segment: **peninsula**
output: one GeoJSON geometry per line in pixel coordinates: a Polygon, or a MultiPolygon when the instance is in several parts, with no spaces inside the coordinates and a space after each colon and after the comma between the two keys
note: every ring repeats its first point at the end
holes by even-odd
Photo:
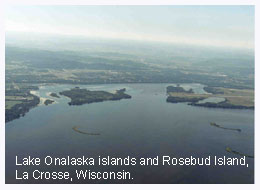
{"type": "Polygon", "coordinates": [[[36,86],[24,85],[18,85],[14,83],[10,85],[6,85],[5,95],[5,122],[7,122],[20,118],[20,117],[25,115],[30,109],[37,106],[40,102],[40,98],[32,93],[31,91],[32,91],[40,89],[36,86]]]}

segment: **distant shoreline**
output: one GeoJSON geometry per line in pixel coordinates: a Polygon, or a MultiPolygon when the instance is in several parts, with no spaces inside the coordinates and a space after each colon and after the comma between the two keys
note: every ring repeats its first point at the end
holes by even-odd
{"type": "MultiPolygon", "coordinates": [[[[60,83],[54,82],[20,82],[15,82],[18,84],[25,84],[42,85],[42,86],[49,85],[105,85],[118,84],[122,85],[133,84],[167,84],[165,85],[174,84],[200,84],[206,86],[207,86],[207,84],[195,82],[120,82],[102,83],[83,83],[85,82],[80,83],[76,82],[78,83],[64,82],[60,83]]],[[[227,88],[242,89],[246,89],[253,90],[256,88],[242,87],[234,87],[231,85],[232,86],[231,88],[228,84],[229,87],[227,87],[219,85],[214,85],[210,87],[220,87],[227,88]]]]}

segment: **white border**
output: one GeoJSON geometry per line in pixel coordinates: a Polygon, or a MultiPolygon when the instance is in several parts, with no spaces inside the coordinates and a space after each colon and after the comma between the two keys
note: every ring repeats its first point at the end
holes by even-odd
{"type": "MultiPolygon", "coordinates": [[[[4,83],[5,77],[5,65],[4,67],[5,54],[4,49],[5,45],[4,18],[4,7],[6,4],[11,5],[255,5],[255,75],[255,97],[259,97],[259,86],[260,76],[258,62],[259,64],[259,40],[260,28],[259,30],[260,6],[259,1],[255,0],[210,0],[176,0],[172,1],[168,0],[0,0],[0,108],[1,106],[0,115],[0,123],[1,121],[0,131],[0,189],[11,188],[27,189],[31,189],[62,188],[67,189],[83,187],[84,188],[100,188],[119,189],[146,188],[153,189],[162,188],[157,185],[150,185],[146,186],[134,185],[136,186],[124,185],[123,187],[120,185],[110,185],[106,186],[102,185],[90,185],[86,186],[82,185],[78,185],[74,187],[74,185],[67,185],[63,184],[62,187],[58,187],[55,185],[9,185],[5,185],[4,176],[5,178],[5,166],[4,162],[5,158],[5,125],[4,110],[5,88],[4,83]]],[[[256,189],[259,185],[260,181],[259,177],[260,165],[256,161],[260,156],[258,151],[260,143],[259,135],[259,131],[260,124],[258,116],[259,116],[259,98],[256,98],[255,101],[255,185],[229,185],[229,187],[225,185],[211,185],[210,188],[216,189],[223,188],[227,187],[228,188],[244,189],[245,188],[256,189]]],[[[197,188],[202,189],[207,189],[210,187],[207,185],[196,185],[197,188]]],[[[163,188],[175,188],[170,185],[163,185],[163,188]]],[[[186,185],[180,186],[189,189],[194,187],[186,185]]]]}
{"type": "Polygon", "coordinates": [[[167,0],[5,0],[6,5],[7,4],[24,5],[254,5],[256,2],[256,0],[203,0],[173,0],[175,1],[167,0]]]}
{"type": "Polygon", "coordinates": [[[1,6],[0,4],[0,142],[0,168],[0,184],[4,184],[5,172],[4,173],[5,166],[4,162],[5,158],[5,112],[4,102],[5,98],[5,82],[4,84],[5,76],[5,41],[4,22],[4,6],[1,6]]]}

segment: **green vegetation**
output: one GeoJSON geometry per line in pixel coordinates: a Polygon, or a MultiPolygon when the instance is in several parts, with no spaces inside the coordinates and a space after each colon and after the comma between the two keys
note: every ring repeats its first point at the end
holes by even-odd
{"type": "Polygon", "coordinates": [[[6,100],[5,103],[5,109],[10,109],[17,104],[19,104],[23,102],[21,101],[17,101],[13,100],[9,101],[11,100],[6,100]]]}
{"type": "Polygon", "coordinates": [[[215,93],[210,96],[215,97],[220,97],[225,98],[225,101],[224,101],[217,103],[208,102],[204,103],[191,103],[191,105],[198,106],[208,107],[215,108],[221,108],[240,109],[254,109],[254,90],[246,89],[233,89],[227,88],[216,87],[212,88],[212,90],[215,93]]]}
{"type": "Polygon", "coordinates": [[[55,101],[51,100],[48,99],[44,101],[44,103],[46,106],[53,103],[55,101]]]}
{"type": "Polygon", "coordinates": [[[174,87],[168,86],[167,88],[167,92],[168,96],[166,101],[169,102],[173,103],[184,102],[189,102],[189,105],[206,107],[215,108],[219,108],[240,109],[254,109],[254,90],[246,89],[234,89],[218,87],[204,87],[204,90],[208,90],[206,91],[213,94],[196,94],[192,92],[194,91],[188,90],[190,91],[186,91],[180,87],[174,87]],[[221,102],[216,103],[212,102],[199,103],[199,101],[210,97],[215,97],[224,98],[225,100],[221,102]]]}
{"type": "Polygon", "coordinates": [[[193,90],[191,89],[186,91],[185,89],[179,86],[176,87],[170,86],[167,87],[167,92],[168,96],[166,100],[168,102],[174,103],[183,102],[190,102],[194,103],[209,97],[209,95],[205,94],[195,94],[193,90]]]}
{"type": "Polygon", "coordinates": [[[225,100],[225,101],[217,103],[210,102],[202,103],[191,103],[188,105],[199,106],[203,107],[216,108],[232,109],[254,109],[254,106],[250,106],[238,105],[230,103],[229,104],[227,100],[225,100]]]}
{"type": "Polygon", "coordinates": [[[110,93],[105,91],[92,91],[85,89],[81,89],[77,87],[70,90],[65,90],[67,91],[60,92],[60,95],[63,95],[68,97],[71,98],[71,102],[67,103],[70,105],[78,105],[87,104],[95,102],[99,102],[111,100],[116,100],[127,99],[131,98],[131,96],[127,94],[123,93],[125,92],[125,89],[118,90],[114,93],[110,93]]]}
{"type": "Polygon", "coordinates": [[[166,100],[168,102],[174,103],[183,102],[197,102],[201,100],[205,99],[205,97],[201,97],[189,96],[185,96],[185,94],[182,98],[180,94],[176,95],[178,94],[174,94],[169,96],[168,96],[166,100]]]}
{"type": "Polygon", "coordinates": [[[55,93],[50,93],[50,96],[57,98],[60,98],[60,96],[59,96],[55,93]]]}
{"type": "Polygon", "coordinates": [[[194,93],[193,89],[186,90],[178,85],[177,87],[172,86],[168,86],[167,89],[167,93],[175,92],[178,93],[194,93]]]}
{"type": "Polygon", "coordinates": [[[193,48],[177,50],[179,47],[159,46],[150,46],[142,43],[125,45],[113,43],[109,45],[108,51],[103,48],[109,44],[98,45],[89,43],[77,43],[77,47],[83,44],[90,48],[81,48],[85,51],[77,51],[75,47],[70,49],[74,51],[56,51],[36,49],[22,48],[6,46],[6,83],[48,83],[71,84],[91,84],[126,83],[199,83],[214,87],[218,87],[248,89],[254,89],[254,59],[253,54],[248,54],[244,55],[239,52],[228,53],[218,52],[220,50],[209,50],[193,48]],[[92,44],[97,48],[93,49],[92,44]],[[181,52],[179,56],[177,52],[181,52]],[[198,53],[200,55],[193,56],[198,53]]]}
{"type": "Polygon", "coordinates": [[[18,118],[25,115],[26,111],[27,112],[32,108],[38,105],[40,101],[39,97],[36,96],[30,93],[31,90],[35,90],[39,88],[38,87],[26,85],[18,85],[14,83],[12,84],[7,84],[5,94],[6,94],[5,101],[5,122],[9,122],[10,121],[18,118]]]}
{"type": "MultiPolygon", "coordinates": [[[[236,106],[242,106],[250,108],[250,107],[253,108],[254,106],[254,90],[246,89],[239,89],[221,88],[216,88],[219,90],[223,91],[224,94],[223,97],[226,98],[227,103],[236,106]]],[[[219,95],[220,97],[222,96],[220,95],[219,95]]]]}

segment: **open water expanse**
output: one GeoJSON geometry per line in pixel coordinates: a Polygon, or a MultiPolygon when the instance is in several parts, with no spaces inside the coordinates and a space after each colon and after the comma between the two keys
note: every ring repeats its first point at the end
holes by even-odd
{"type": "MultiPolygon", "coordinates": [[[[254,183],[254,158],[246,158],[247,166],[179,166],[163,166],[160,161],[163,156],[204,158],[210,156],[225,157],[242,157],[226,151],[226,147],[245,154],[254,155],[254,110],[242,110],[207,108],[190,106],[185,103],[179,103],[175,104],[166,102],[166,87],[170,84],[113,84],[109,85],[51,85],[41,86],[39,91],[35,91],[40,97],[52,99],[57,102],[48,106],[40,105],[31,109],[25,116],[7,123],[5,128],[6,132],[6,183],[254,183]],[[15,166],[15,156],[21,158],[29,156],[43,159],[48,155],[53,157],[90,157],[97,158],[98,156],[107,157],[107,156],[124,158],[128,156],[138,158],[159,156],[159,166],[154,166],[106,166],[97,166],[93,167],[83,166],[47,166],[43,165],[37,166],[15,166]],[[133,97],[129,99],[123,99],[119,101],[108,101],[77,106],[68,106],[69,98],[62,96],[54,98],[47,95],[51,92],[59,92],[76,86],[93,90],[103,90],[112,92],[117,89],[126,88],[126,93],[133,97]],[[97,171],[130,171],[132,180],[77,180],[75,176],[75,169],[97,171]],[[69,171],[74,180],[35,180],[31,178],[27,180],[16,180],[16,169],[20,174],[25,171],[30,173],[36,169],[43,171],[69,171]],[[210,125],[210,122],[214,122],[221,126],[229,128],[240,128],[242,132],[221,129],[210,125]],[[73,130],[73,126],[77,126],[79,130],[91,133],[98,133],[101,135],[88,135],[79,133],[73,130]]],[[[197,94],[203,92],[203,86],[199,84],[184,84],[183,87],[188,88],[192,87],[197,94]]]]}

